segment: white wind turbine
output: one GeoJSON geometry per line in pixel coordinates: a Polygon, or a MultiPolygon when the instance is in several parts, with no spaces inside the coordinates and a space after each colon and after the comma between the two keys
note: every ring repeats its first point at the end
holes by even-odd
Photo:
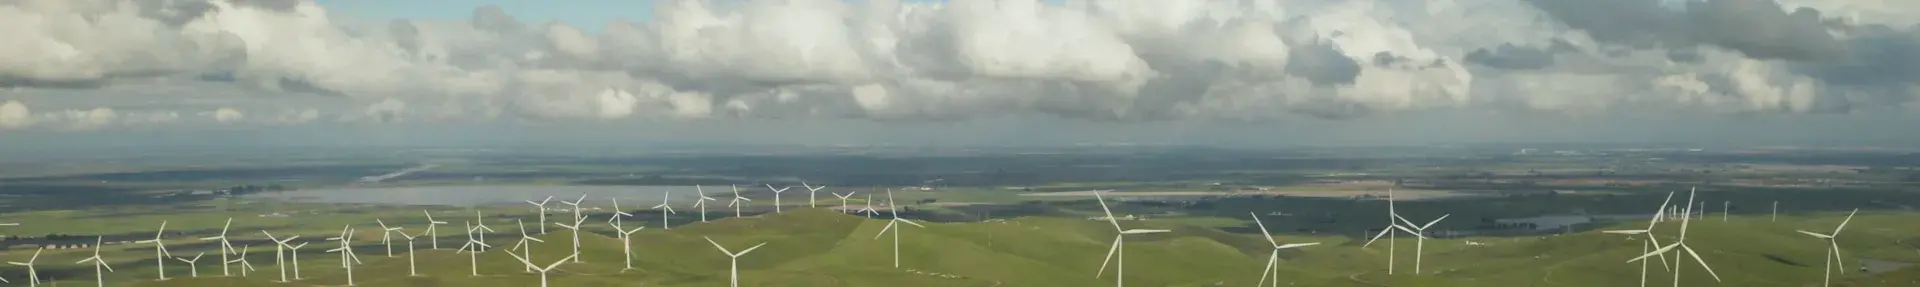
{"type": "MultiPolygon", "coordinates": [[[[481,242],[485,242],[485,235],[496,231],[484,225],[484,218],[479,210],[475,210],[476,218],[473,226],[469,228],[468,233],[473,236],[477,236],[477,240],[481,242]]],[[[481,244],[481,251],[483,251],[487,248],[491,248],[490,245],[481,244]]]]}
{"type": "MultiPolygon", "coordinates": [[[[513,249],[517,249],[522,252],[522,257],[530,257],[530,251],[531,247],[529,241],[545,243],[543,240],[533,237],[528,234],[523,221],[516,220],[522,235],[520,239],[509,251],[510,255],[513,249]]],[[[531,273],[534,269],[530,266],[525,269],[525,272],[531,273]]]]}
{"type": "Polygon", "coordinates": [[[1839,269],[1844,275],[1845,267],[1841,253],[1837,243],[1837,237],[1854,215],[1857,214],[1858,209],[1856,207],[1849,215],[1831,234],[1824,234],[1802,230],[1795,230],[1801,233],[1820,238],[1829,242],[1830,247],[1827,253],[1828,257],[1826,261],[1827,266],[1822,269],[1825,273],[1825,280],[1822,286],[1829,286],[1832,272],[1835,263],[1839,263],[1839,269]]]}
{"type": "Polygon", "coordinates": [[[617,198],[610,198],[611,201],[614,208],[614,212],[607,221],[608,224],[616,227],[616,231],[619,231],[618,226],[622,225],[622,217],[632,217],[633,215],[625,212],[620,207],[617,201],[617,198]]]}
{"type": "Polygon", "coordinates": [[[726,205],[730,207],[734,207],[736,213],[735,217],[742,217],[742,209],[751,199],[746,198],[741,195],[738,190],[737,185],[733,187],[733,192],[734,196],[732,200],[726,205]]]}
{"type": "Polygon", "coordinates": [[[416,272],[415,259],[414,239],[424,234],[425,233],[410,235],[403,232],[398,232],[403,238],[407,240],[407,257],[409,264],[409,276],[421,276],[416,272]]]}
{"type": "Polygon", "coordinates": [[[892,217],[889,222],[875,237],[876,240],[881,236],[887,234],[889,231],[893,231],[893,264],[895,268],[899,268],[900,264],[899,255],[899,240],[900,230],[895,228],[898,223],[904,223],[915,226],[924,228],[925,226],[906,219],[900,218],[898,214],[898,208],[894,203],[890,189],[888,192],[888,203],[892,217]]]}
{"type": "Polygon", "coordinates": [[[1416,266],[1415,274],[1421,274],[1421,265],[1423,253],[1424,240],[1428,238],[1424,233],[1426,229],[1449,216],[1451,214],[1446,214],[1424,225],[1415,225],[1404,218],[1399,219],[1412,229],[1411,233],[1416,236],[1417,241],[1416,248],[1416,266]]]}
{"type": "MultiPolygon", "coordinates": [[[[871,219],[877,212],[877,210],[873,209],[873,205],[872,194],[868,194],[866,199],[865,206],[857,212],[866,214],[867,218],[871,219]]],[[[890,192],[890,189],[887,191],[890,192]]]]}
{"type": "MultiPolygon", "coordinates": [[[[418,234],[415,236],[423,235],[427,237],[431,244],[431,249],[435,250],[439,250],[437,236],[437,232],[436,225],[448,224],[448,222],[441,221],[437,221],[432,218],[431,213],[424,209],[422,213],[426,215],[428,222],[428,226],[422,234],[418,234]]],[[[412,252],[410,247],[409,253],[412,252]]],[[[410,253],[409,256],[413,256],[410,253]]]]}
{"type": "MultiPolygon", "coordinates": [[[[1635,230],[1607,230],[1602,232],[1607,233],[1633,235],[1645,234],[1647,238],[1643,243],[1643,252],[1650,252],[1652,248],[1660,246],[1658,240],[1651,232],[1655,226],[1660,221],[1663,216],[1671,216],[1665,213],[1671,201],[1674,192],[1670,192],[1667,198],[1657,210],[1645,229],[1635,230]]],[[[1641,286],[1646,286],[1647,280],[1646,276],[1649,263],[1646,261],[1642,261],[1641,278],[1641,286]]],[[[1664,269],[1671,269],[1666,260],[1665,254],[1661,253],[1661,261],[1664,269]]]]}
{"type": "Polygon", "coordinates": [[[1388,237],[1389,253],[1389,264],[1387,274],[1393,274],[1395,265],[1394,260],[1397,247],[1397,233],[1403,232],[1411,234],[1416,234],[1400,224],[1405,220],[1398,215],[1394,206],[1393,193],[1393,189],[1389,188],[1387,202],[1389,205],[1389,225],[1383,228],[1383,230],[1370,239],[1367,243],[1363,244],[1363,248],[1370,246],[1370,244],[1384,236],[1388,237]]]}
{"type": "Polygon", "coordinates": [[[1170,232],[1170,230],[1146,229],[1124,229],[1120,226],[1101,196],[1099,190],[1094,190],[1094,194],[1109,222],[1116,229],[1117,233],[1111,246],[1106,259],[1103,259],[1103,263],[1095,278],[1103,275],[1108,263],[1114,263],[1116,271],[1116,286],[1124,286],[1124,251],[1123,242],[1126,235],[1139,234],[1164,233],[1170,232]]]}
{"type": "Polygon", "coordinates": [[[670,230],[671,226],[669,223],[669,215],[676,213],[669,204],[670,202],[670,190],[663,195],[663,199],[661,204],[652,207],[652,209],[661,210],[661,218],[664,229],[670,230]]]}
{"type": "Polygon", "coordinates": [[[776,208],[776,213],[783,213],[781,206],[781,198],[780,194],[787,190],[788,190],[792,187],[790,186],[776,189],[769,184],[765,184],[774,194],[775,201],[774,205],[776,208]]]}
{"type": "Polygon", "coordinates": [[[491,247],[474,235],[484,228],[484,226],[474,227],[468,227],[468,241],[456,251],[469,253],[470,257],[471,275],[476,277],[480,276],[477,269],[477,256],[487,248],[491,247]]]}
{"type": "Polygon", "coordinates": [[[816,200],[817,191],[818,191],[827,187],[825,185],[819,186],[812,186],[803,181],[802,183],[804,188],[808,189],[809,195],[809,208],[817,208],[817,198],[816,200]]]}
{"type": "Polygon", "coordinates": [[[165,246],[161,239],[165,233],[165,228],[168,222],[163,220],[153,239],[134,242],[137,244],[151,243],[155,245],[156,259],[156,269],[158,272],[158,276],[157,280],[161,281],[168,280],[166,276],[164,265],[164,259],[172,256],[165,246]]]}
{"type": "Polygon", "coordinates": [[[287,266],[285,250],[291,246],[287,243],[297,238],[300,236],[293,236],[283,239],[278,238],[274,236],[269,232],[262,230],[261,232],[267,236],[272,241],[275,246],[276,251],[275,258],[275,264],[279,269],[281,278],[278,282],[284,283],[291,282],[287,276],[287,266]]]}
{"type": "Polygon", "coordinates": [[[619,238],[622,242],[623,246],[623,255],[625,258],[623,261],[625,265],[621,271],[632,270],[632,258],[631,245],[630,243],[632,234],[644,229],[644,225],[638,227],[633,229],[625,229],[619,222],[613,222],[609,224],[619,233],[619,238]]]}
{"type": "Polygon", "coordinates": [[[707,237],[703,237],[715,247],[730,257],[730,287],[739,287],[738,258],[766,244],[765,242],[761,243],[737,253],[732,252],[711,239],[707,237]]]}
{"type": "Polygon", "coordinates": [[[847,192],[849,193],[843,195],[838,193],[829,192],[840,199],[842,204],[841,203],[840,211],[844,213],[848,212],[849,208],[848,199],[856,192],[852,191],[847,192]]]}
{"type": "Polygon", "coordinates": [[[336,252],[341,253],[341,266],[345,269],[346,273],[347,286],[354,286],[353,277],[353,265],[362,263],[353,252],[350,244],[353,233],[350,225],[344,227],[340,236],[328,238],[326,240],[340,242],[340,247],[328,250],[325,252],[336,252]]]}
{"type": "Polygon", "coordinates": [[[298,256],[298,250],[304,247],[309,243],[304,242],[298,245],[289,246],[291,258],[290,262],[292,263],[293,277],[294,280],[302,280],[303,278],[300,274],[300,270],[298,256]]]}
{"type": "Polygon", "coordinates": [[[181,257],[175,257],[174,259],[178,260],[185,263],[189,264],[190,268],[190,275],[195,278],[197,278],[197,261],[204,256],[204,251],[195,256],[190,259],[188,259],[181,257]]]}
{"type": "Polygon", "coordinates": [[[508,253],[524,264],[527,268],[540,271],[541,277],[541,287],[547,287],[548,283],[547,274],[551,271],[556,269],[560,265],[571,259],[573,259],[578,256],[576,255],[560,259],[544,267],[537,266],[526,258],[516,254],[508,253]]]}
{"type": "Polygon", "coordinates": [[[232,219],[228,218],[226,222],[218,236],[213,237],[199,238],[203,241],[212,240],[219,240],[219,247],[220,251],[223,276],[232,276],[231,271],[227,262],[229,259],[228,255],[234,252],[233,248],[227,237],[227,232],[231,225],[232,219]]]}
{"type": "Polygon", "coordinates": [[[1319,242],[1299,243],[1291,243],[1283,245],[1277,243],[1256,214],[1249,212],[1262,232],[1263,238],[1267,239],[1273,247],[1260,280],[1255,286],[1267,285],[1268,279],[1271,275],[1273,282],[1270,286],[1278,286],[1279,276],[1279,270],[1277,265],[1279,258],[1280,250],[1297,248],[1321,244],[1319,242]]]}
{"type": "Polygon", "coordinates": [[[376,221],[383,231],[382,234],[381,243],[385,245],[386,251],[388,257],[394,257],[393,250],[393,246],[391,240],[391,234],[402,231],[402,227],[390,227],[384,223],[382,219],[376,219],[376,221]]]}
{"type": "Polygon", "coordinates": [[[250,263],[247,257],[248,252],[250,249],[250,245],[246,246],[242,246],[240,256],[226,263],[235,264],[239,264],[240,266],[241,277],[247,277],[250,271],[256,270],[250,263]]]}
{"type": "Polygon", "coordinates": [[[102,237],[96,237],[96,242],[93,255],[75,263],[78,264],[84,264],[93,263],[96,270],[96,285],[104,287],[104,273],[113,271],[111,267],[103,260],[99,253],[101,247],[102,237]]]}
{"type": "Polygon", "coordinates": [[[525,201],[526,203],[537,206],[538,212],[538,217],[539,221],[536,225],[539,229],[539,233],[543,235],[548,234],[544,226],[547,212],[548,210],[546,206],[549,201],[553,199],[553,196],[549,196],[542,200],[543,201],[536,202],[529,200],[525,201]]]}
{"type": "Polygon", "coordinates": [[[700,185],[696,185],[696,190],[698,197],[694,206],[699,209],[700,218],[702,222],[707,222],[707,213],[706,208],[708,204],[705,202],[713,201],[717,201],[717,199],[706,196],[700,185]]]}
{"type": "MultiPolygon", "coordinates": [[[[1704,260],[1697,253],[1684,243],[1689,225],[1691,217],[1684,217],[1682,220],[1679,236],[1674,243],[1667,245],[1648,253],[1630,260],[1626,262],[1632,262],[1645,259],[1651,256],[1660,255],[1672,251],[1678,253],[1673,268],[1674,280],[1674,285],[1678,287],[1681,267],[1683,266],[1682,262],[1684,258],[1691,257],[1697,262],[1718,282],[1720,281],[1716,274],[1704,260]],[[1685,251],[1685,253],[1679,253],[1677,251],[1685,251]]],[[[1689,206],[1685,212],[1692,215],[1692,204],[1696,191],[1691,188],[1688,202],[1689,206]]]]}
{"type": "Polygon", "coordinates": [[[8,264],[19,266],[23,266],[27,268],[29,276],[29,286],[37,286],[40,281],[37,274],[37,270],[33,264],[37,259],[38,256],[45,248],[38,248],[35,252],[26,262],[13,262],[9,261],[8,264]]]}
{"type": "Polygon", "coordinates": [[[555,224],[563,228],[571,230],[572,238],[572,252],[570,256],[575,263],[580,262],[578,257],[579,253],[581,228],[582,228],[581,224],[585,221],[586,217],[576,217],[574,221],[571,225],[565,223],[555,222],[555,224]]]}

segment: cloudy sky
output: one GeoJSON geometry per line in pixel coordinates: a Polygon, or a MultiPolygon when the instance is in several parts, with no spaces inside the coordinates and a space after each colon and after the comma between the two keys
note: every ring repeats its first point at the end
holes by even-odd
{"type": "Polygon", "coordinates": [[[98,142],[206,144],[446,144],[543,141],[582,142],[711,141],[828,144],[1038,144],[1120,142],[1250,145],[1499,142],[1700,142],[1762,144],[1920,144],[1920,1],[1896,0],[1201,0],[925,1],[863,0],[656,1],[90,0],[3,0],[0,8],[0,60],[0,146],[39,148],[98,142]]]}

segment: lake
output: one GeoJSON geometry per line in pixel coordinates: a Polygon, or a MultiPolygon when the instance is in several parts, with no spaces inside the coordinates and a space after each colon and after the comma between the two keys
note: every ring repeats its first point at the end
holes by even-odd
{"type": "MultiPolygon", "coordinates": [[[[695,186],[578,186],[566,185],[548,186],[526,185],[483,185],[471,186],[348,187],[336,188],[305,189],[281,192],[267,192],[247,195],[245,198],[295,201],[300,202],[409,205],[450,205],[454,206],[523,204],[527,200],[537,201],[552,195],[556,203],[560,200],[571,200],[585,194],[594,199],[618,198],[637,206],[648,206],[658,203],[664,193],[671,192],[674,201],[679,202],[696,198],[695,186]]],[[[742,194],[760,201],[771,195],[765,187],[740,186],[742,194]]],[[[731,189],[726,186],[704,187],[707,196],[722,200],[730,199],[731,189]]],[[[806,195],[805,188],[795,187],[782,195],[791,202],[804,202],[806,195]]]]}

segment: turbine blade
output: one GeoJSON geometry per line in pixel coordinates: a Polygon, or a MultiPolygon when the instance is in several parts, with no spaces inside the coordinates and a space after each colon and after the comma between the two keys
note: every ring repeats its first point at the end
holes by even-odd
{"type": "Polygon", "coordinates": [[[703,238],[715,247],[726,253],[731,256],[734,254],[716,242],[710,239],[712,238],[708,237],[704,237],[703,235],[703,238]]]}
{"type": "Polygon", "coordinates": [[[1821,238],[1826,239],[1830,239],[1834,237],[1830,235],[1829,235],[1812,232],[1801,230],[1796,230],[1797,232],[1805,234],[1812,236],[1821,238]]]}
{"type": "Polygon", "coordinates": [[[1425,225],[1423,225],[1418,229],[1422,230],[1426,229],[1446,218],[1451,215],[1449,214],[1444,214],[1444,215],[1432,221],[1425,225]]]}
{"type": "MultiPolygon", "coordinates": [[[[1265,286],[1265,282],[1267,281],[1273,270],[1277,261],[1278,250],[1271,252],[1266,267],[1263,268],[1262,274],[1258,282],[1255,286],[1265,286]]],[[[1274,280],[1278,280],[1275,277],[1274,280]]]]}
{"type": "Polygon", "coordinates": [[[885,225],[881,231],[875,235],[874,239],[877,239],[895,226],[897,222],[891,221],[889,223],[885,225]]]}
{"type": "Polygon", "coordinates": [[[1416,236],[1421,238],[1425,238],[1425,236],[1419,232],[1415,232],[1415,231],[1405,227],[1397,225],[1394,225],[1393,227],[1402,231],[1416,236]]]}
{"type": "Polygon", "coordinates": [[[1666,198],[1660,206],[1653,217],[1649,220],[1649,224],[1647,230],[1652,230],[1654,225],[1664,216],[1666,211],[1666,207],[1671,203],[1671,200],[1675,192],[1671,191],[1666,198]]]}
{"type": "Polygon", "coordinates": [[[1386,235],[1394,230],[1391,228],[1385,228],[1379,233],[1375,236],[1370,239],[1367,243],[1363,244],[1363,248],[1368,246],[1375,241],[1386,235]]]}
{"type": "Polygon", "coordinates": [[[1836,265],[1842,271],[1840,272],[1844,274],[1846,270],[1842,254],[1840,249],[1837,245],[1837,241],[1833,240],[1829,240],[1832,252],[1834,253],[1834,258],[1836,265]]]}
{"type": "Polygon", "coordinates": [[[1675,243],[1683,249],[1697,262],[1718,282],[1722,280],[1716,274],[1704,260],[1704,259],[1700,257],[1698,253],[1693,250],[1682,243],[1675,243]]]}
{"type": "Polygon", "coordinates": [[[1281,245],[1275,249],[1288,249],[1301,247],[1319,245],[1319,242],[1310,242],[1308,243],[1296,243],[1281,245]]]}
{"type": "Polygon", "coordinates": [[[1106,255],[1106,258],[1104,259],[1100,268],[1095,277],[1098,278],[1104,275],[1104,271],[1111,262],[1115,254],[1117,254],[1119,246],[1120,246],[1122,237],[1120,236],[1116,236],[1115,239],[1111,245],[1109,251],[1106,255]]]}
{"type": "Polygon", "coordinates": [[[1667,252],[1668,252],[1680,245],[1676,243],[1677,244],[1668,245],[1652,251],[1635,258],[1631,259],[1625,262],[1635,262],[1653,256],[1658,255],[1662,255],[1667,252]]]}
{"type": "Polygon", "coordinates": [[[739,255],[744,255],[749,253],[752,251],[765,245],[766,243],[763,242],[747,249],[746,249],[739,253],[739,255]]]}
{"type": "Polygon", "coordinates": [[[910,220],[904,219],[900,219],[896,217],[896,219],[900,222],[906,223],[913,226],[925,228],[925,226],[918,223],[916,223],[910,220]]]}
{"type": "MultiPolygon", "coordinates": [[[[1252,212],[1249,212],[1250,215],[1254,220],[1259,228],[1262,232],[1263,238],[1270,242],[1270,244],[1277,246],[1279,245],[1276,240],[1273,239],[1271,234],[1260,219],[1258,215],[1252,212]]],[[[1265,277],[1264,273],[1262,277],[1265,277]]]]}
{"type": "Polygon", "coordinates": [[[1849,215],[1835,230],[1832,235],[1837,236],[1844,228],[1850,221],[1853,216],[1857,214],[1858,208],[1857,208],[1852,211],[1849,215]]]}
{"type": "Polygon", "coordinates": [[[1097,202],[1099,203],[1107,219],[1113,226],[1117,231],[1122,229],[1118,224],[1116,219],[1115,219],[1108,206],[1104,203],[1104,199],[1100,195],[1100,190],[1096,190],[1092,192],[1096,197],[1097,202]]]}

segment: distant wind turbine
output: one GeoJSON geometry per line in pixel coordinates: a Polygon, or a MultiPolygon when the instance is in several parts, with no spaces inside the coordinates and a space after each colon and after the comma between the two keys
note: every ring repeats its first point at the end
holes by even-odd
{"type": "Polygon", "coordinates": [[[634,269],[632,266],[631,235],[632,234],[644,229],[644,225],[631,229],[624,229],[624,227],[618,224],[612,224],[615,231],[619,233],[623,248],[623,256],[625,257],[623,261],[624,266],[621,272],[634,269]]]}
{"type": "Polygon", "coordinates": [[[551,271],[556,269],[560,265],[571,259],[576,259],[577,255],[570,256],[567,258],[563,258],[543,267],[535,265],[526,258],[516,254],[508,253],[524,264],[527,268],[539,271],[541,275],[541,287],[547,287],[548,283],[547,274],[551,271]]]}
{"type": "Polygon", "coordinates": [[[300,272],[298,256],[299,250],[307,245],[308,243],[304,242],[297,245],[289,246],[290,251],[293,274],[293,280],[300,280],[305,279],[301,276],[300,272]]]}
{"type": "MultiPolygon", "coordinates": [[[[416,236],[423,235],[427,237],[431,244],[431,249],[435,250],[439,250],[437,237],[437,232],[436,225],[448,224],[448,222],[434,220],[429,212],[424,209],[422,213],[426,215],[428,222],[428,226],[422,234],[416,234],[416,236]]],[[[412,252],[410,248],[409,253],[412,252]]],[[[409,256],[413,256],[410,253],[409,256]]]]}
{"type": "Polygon", "coordinates": [[[539,222],[535,225],[539,228],[539,233],[543,235],[547,234],[544,224],[546,223],[546,214],[548,210],[546,204],[553,199],[553,196],[549,196],[542,200],[543,201],[535,202],[530,200],[526,201],[529,204],[536,205],[538,212],[538,218],[539,222]]]}
{"type": "Polygon", "coordinates": [[[355,286],[353,279],[352,266],[358,264],[362,263],[353,252],[350,244],[353,233],[350,225],[344,227],[340,236],[328,238],[326,240],[340,242],[340,247],[325,251],[331,253],[336,252],[341,253],[341,266],[346,272],[346,286],[355,286]]]}
{"type": "MultiPolygon", "coordinates": [[[[1651,256],[1659,255],[1669,252],[1676,252],[1678,256],[1674,260],[1676,261],[1673,269],[1674,279],[1674,286],[1679,287],[1680,270],[1683,266],[1682,262],[1684,258],[1691,257],[1703,267],[1717,282],[1720,281],[1716,274],[1698,253],[1693,250],[1684,243],[1689,225],[1691,217],[1682,219],[1680,234],[1674,243],[1670,244],[1628,261],[1629,262],[1644,260],[1651,256]],[[1685,251],[1685,253],[1678,253],[1679,251],[1685,251]]],[[[1691,214],[1696,190],[1690,188],[1689,203],[1686,213],[1691,214]]]]}
{"type": "Polygon", "coordinates": [[[790,186],[776,189],[769,184],[765,184],[774,194],[775,201],[774,205],[776,208],[776,213],[783,213],[781,205],[781,198],[780,194],[787,190],[791,188],[790,186]]]}
{"type": "Polygon", "coordinates": [[[256,270],[250,263],[247,257],[247,255],[250,249],[250,245],[242,246],[239,258],[232,259],[229,263],[241,265],[239,269],[242,277],[248,277],[250,271],[256,270]]]}
{"type": "Polygon", "coordinates": [[[730,251],[711,239],[712,238],[703,237],[715,247],[730,257],[730,287],[738,287],[739,285],[738,258],[752,251],[765,245],[766,243],[761,243],[736,253],[730,251]]]}
{"type": "Polygon", "coordinates": [[[817,208],[817,198],[816,200],[817,191],[818,191],[827,187],[825,185],[819,186],[812,186],[807,184],[806,182],[802,181],[803,187],[808,188],[809,196],[809,208],[817,208]]]}
{"type": "Polygon", "coordinates": [[[403,232],[399,232],[400,235],[407,240],[407,257],[409,265],[409,276],[420,276],[417,272],[415,261],[415,255],[414,242],[416,238],[424,234],[425,233],[410,235],[403,232]]]}
{"type": "Polygon", "coordinates": [[[218,236],[213,237],[199,238],[203,241],[212,240],[218,240],[221,258],[222,270],[223,276],[232,276],[231,271],[229,268],[228,255],[234,252],[233,248],[227,237],[227,232],[231,226],[232,219],[228,218],[221,231],[218,236]]]}
{"type": "Polygon", "coordinates": [[[158,273],[157,281],[164,281],[170,279],[166,277],[164,263],[164,259],[172,256],[166,248],[162,239],[165,233],[165,228],[168,222],[163,220],[153,239],[149,240],[137,241],[134,243],[139,244],[151,243],[155,245],[156,259],[156,269],[158,273]]]}
{"type": "Polygon", "coordinates": [[[874,237],[877,239],[881,236],[886,234],[891,230],[893,235],[893,264],[895,268],[900,268],[900,263],[899,237],[901,230],[894,228],[900,223],[906,223],[906,224],[924,228],[921,224],[899,217],[897,205],[894,204],[892,194],[889,189],[888,194],[888,204],[892,216],[887,225],[874,237]]]}
{"type": "MultiPolygon", "coordinates": [[[[868,194],[864,207],[857,212],[864,213],[870,220],[878,212],[873,207],[872,195],[868,194]]],[[[890,192],[890,189],[887,191],[890,192]]]]}
{"type": "Polygon", "coordinates": [[[1831,234],[1825,234],[1801,230],[1797,230],[1798,232],[1823,239],[1828,242],[1830,247],[1827,253],[1828,257],[1826,261],[1827,266],[1822,269],[1826,272],[1825,279],[1823,286],[1830,286],[1831,274],[1835,263],[1838,263],[1840,272],[1845,274],[1845,268],[1844,261],[1837,243],[1837,237],[1854,215],[1857,214],[1858,209],[1856,207],[1849,215],[1831,234]]]}
{"type": "Polygon", "coordinates": [[[1424,235],[1426,229],[1449,216],[1451,214],[1446,214],[1424,225],[1415,225],[1404,218],[1399,218],[1409,226],[1414,226],[1409,229],[1413,229],[1410,233],[1416,236],[1417,240],[1416,249],[1416,266],[1415,274],[1421,274],[1421,264],[1424,251],[1423,252],[1424,240],[1428,238],[1428,237],[1424,235]]]}
{"type": "Polygon", "coordinates": [[[732,200],[726,205],[735,209],[735,217],[742,217],[742,209],[751,199],[742,196],[739,192],[736,184],[733,188],[733,192],[734,196],[732,200]]]}
{"type": "MultiPolygon", "coordinates": [[[[1649,252],[1654,248],[1660,245],[1657,238],[1651,233],[1653,229],[1663,216],[1669,216],[1666,212],[1673,196],[1673,192],[1670,192],[1649,222],[1646,229],[1632,230],[1607,230],[1602,232],[1606,233],[1634,235],[1646,235],[1647,240],[1642,242],[1643,248],[1642,252],[1649,252]]],[[[1641,286],[1645,287],[1647,282],[1647,270],[1649,266],[1648,262],[1643,260],[1641,272],[1641,286]]],[[[1664,253],[1659,255],[1664,269],[1671,270],[1672,267],[1667,263],[1664,253]]]]}
{"type": "MultiPolygon", "coordinates": [[[[34,254],[25,262],[13,262],[9,261],[8,264],[26,267],[28,271],[29,279],[29,286],[37,286],[40,282],[37,270],[34,265],[34,264],[38,256],[45,248],[37,248],[34,254]]],[[[197,277],[197,271],[194,276],[197,277]]]]}
{"type": "MultiPolygon", "coordinates": [[[[182,257],[173,257],[177,260],[189,264],[190,268],[190,276],[197,279],[197,266],[196,262],[205,255],[203,251],[190,259],[182,257]]],[[[37,275],[35,279],[36,284],[37,282],[37,275]]]]}
{"type": "Polygon", "coordinates": [[[470,268],[471,276],[479,277],[477,268],[477,256],[486,249],[492,247],[474,236],[478,231],[484,228],[484,226],[480,227],[469,227],[468,241],[459,248],[456,252],[467,252],[470,256],[470,268]]]}
{"type": "Polygon", "coordinates": [[[670,219],[669,215],[676,213],[669,204],[671,192],[669,191],[663,194],[663,199],[661,204],[652,207],[652,209],[661,210],[661,217],[663,229],[671,230],[671,226],[669,220],[670,219]]]}
{"type": "Polygon", "coordinates": [[[1412,234],[1416,233],[1401,225],[1404,219],[1399,216],[1395,210],[1394,204],[1393,189],[1389,188],[1388,192],[1387,201],[1389,209],[1389,225],[1383,228],[1380,232],[1370,239],[1367,243],[1363,244],[1363,248],[1367,247],[1376,240],[1380,239],[1383,235],[1388,237],[1389,253],[1389,264],[1387,270],[1387,274],[1393,274],[1395,266],[1394,260],[1397,247],[1397,233],[1402,232],[1412,234]]]}
{"type": "Polygon", "coordinates": [[[1279,279],[1279,269],[1277,265],[1281,250],[1297,248],[1321,244],[1318,242],[1279,244],[1265,227],[1256,214],[1248,212],[1262,232],[1263,238],[1270,242],[1273,247],[1260,280],[1255,286],[1266,285],[1268,278],[1271,276],[1273,280],[1270,286],[1277,287],[1279,279]]]}
{"type": "Polygon", "coordinates": [[[852,191],[847,192],[849,193],[843,195],[838,193],[829,193],[837,197],[841,200],[841,204],[840,211],[844,213],[849,212],[849,208],[848,199],[856,192],[852,191]]]}
{"type": "MultiPolygon", "coordinates": [[[[489,233],[496,232],[495,230],[488,227],[484,224],[484,218],[479,210],[475,209],[476,219],[473,226],[469,228],[468,233],[476,237],[478,239],[470,239],[470,241],[474,241],[485,242],[485,235],[489,233]]],[[[486,248],[491,248],[491,245],[480,244],[480,251],[484,252],[486,248]]]]}
{"type": "Polygon", "coordinates": [[[694,207],[698,208],[701,222],[707,222],[707,202],[712,201],[717,201],[717,199],[704,195],[704,192],[700,185],[696,185],[696,191],[698,195],[694,207]]]}
{"type": "Polygon", "coordinates": [[[1123,244],[1125,235],[1140,234],[1163,233],[1171,232],[1168,230],[1146,229],[1124,229],[1120,226],[1101,196],[1098,189],[1093,192],[1109,222],[1115,229],[1117,233],[1111,246],[1096,277],[1103,275],[1108,263],[1114,263],[1116,271],[1116,287],[1124,286],[1124,249],[1123,244]]]}
{"type": "MultiPolygon", "coordinates": [[[[509,250],[510,252],[516,249],[521,251],[523,257],[530,257],[530,252],[531,246],[529,242],[539,242],[544,243],[543,240],[533,237],[528,234],[523,221],[516,220],[519,226],[522,235],[515,245],[509,250]]],[[[530,273],[534,270],[530,265],[529,267],[525,268],[525,272],[530,273]]]]}
{"type": "Polygon", "coordinates": [[[284,283],[291,282],[287,273],[286,248],[289,247],[288,242],[298,238],[297,235],[282,239],[274,236],[268,231],[262,230],[261,232],[267,236],[272,241],[275,246],[276,251],[275,256],[275,264],[279,270],[281,279],[278,282],[284,283]]]}
{"type": "Polygon", "coordinates": [[[393,246],[391,240],[391,235],[396,232],[398,232],[403,229],[400,227],[390,227],[384,223],[384,221],[380,219],[376,219],[377,224],[381,227],[382,231],[381,243],[385,245],[386,251],[388,257],[394,257],[393,246]]]}
{"type": "Polygon", "coordinates": [[[614,212],[606,222],[611,225],[616,227],[622,225],[623,219],[625,217],[632,217],[633,215],[624,211],[619,205],[616,197],[610,197],[610,200],[614,208],[614,212]]]}
{"type": "Polygon", "coordinates": [[[85,264],[92,263],[96,270],[96,280],[97,286],[104,287],[104,273],[113,271],[111,267],[103,260],[99,253],[103,237],[96,237],[96,243],[94,246],[94,251],[92,256],[76,262],[76,264],[85,264]]]}
{"type": "Polygon", "coordinates": [[[583,233],[581,224],[583,224],[586,218],[584,217],[576,217],[574,221],[571,225],[564,223],[555,222],[555,224],[563,228],[571,230],[572,238],[572,250],[571,257],[574,262],[578,263],[579,262],[580,233],[583,233]]]}

